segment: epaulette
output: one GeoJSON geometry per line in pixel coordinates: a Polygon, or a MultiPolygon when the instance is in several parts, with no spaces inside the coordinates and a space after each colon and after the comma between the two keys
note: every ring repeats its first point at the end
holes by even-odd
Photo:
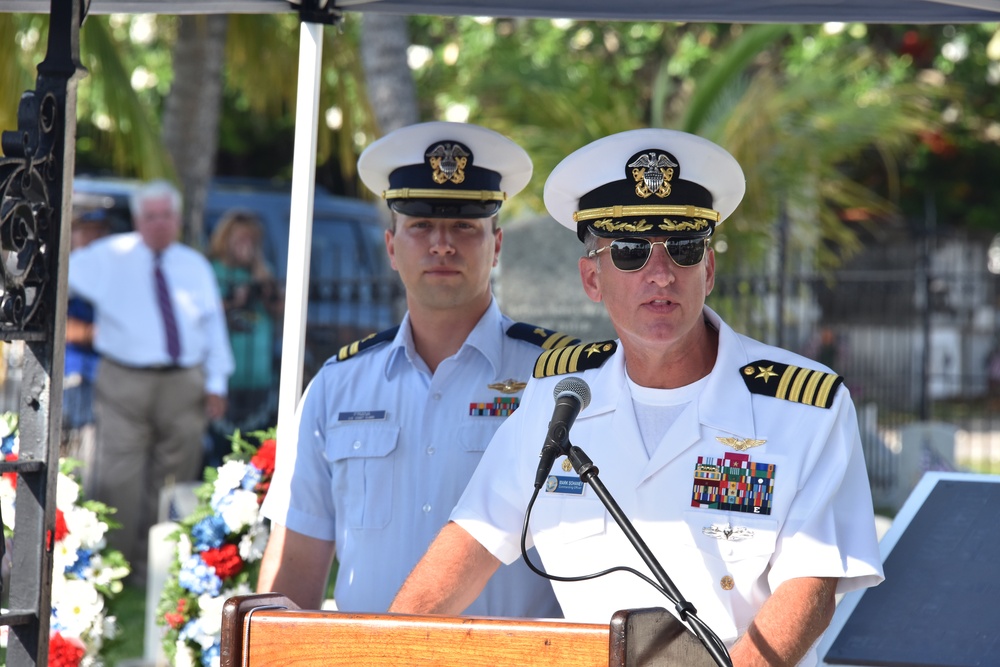
{"type": "Polygon", "coordinates": [[[533,374],[535,378],[541,378],[583,371],[600,367],[603,363],[613,355],[617,347],[617,343],[613,340],[600,342],[579,344],[550,350],[542,353],[536,361],[533,374]]]}
{"type": "Polygon", "coordinates": [[[843,382],[843,378],[836,374],[789,365],[766,360],[759,360],[741,368],[740,373],[749,391],[754,393],[828,409],[833,403],[836,392],[843,382]]]}
{"type": "Polygon", "coordinates": [[[337,355],[337,361],[343,361],[349,359],[362,351],[370,348],[382,342],[391,341],[395,336],[398,331],[399,325],[381,332],[371,334],[364,338],[341,347],[337,355]]]}
{"type": "Polygon", "coordinates": [[[506,332],[506,336],[516,339],[526,341],[547,350],[555,349],[581,343],[580,339],[535,325],[521,322],[510,325],[506,332]]]}

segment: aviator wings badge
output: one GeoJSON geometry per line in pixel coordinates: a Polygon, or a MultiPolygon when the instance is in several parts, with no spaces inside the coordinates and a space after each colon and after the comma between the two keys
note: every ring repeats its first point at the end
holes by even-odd
{"type": "Polygon", "coordinates": [[[747,439],[717,436],[716,439],[721,443],[741,452],[746,450],[752,448],[765,444],[767,440],[761,439],[747,439]]]}
{"type": "Polygon", "coordinates": [[[489,383],[488,388],[506,394],[513,394],[523,390],[526,386],[526,382],[522,382],[511,378],[501,382],[490,384],[489,383]]]}

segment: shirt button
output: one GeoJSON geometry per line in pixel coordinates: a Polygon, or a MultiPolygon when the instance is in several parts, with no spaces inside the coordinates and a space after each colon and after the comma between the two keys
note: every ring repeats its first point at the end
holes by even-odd
{"type": "Polygon", "coordinates": [[[422,508],[423,512],[428,513],[430,512],[432,508],[430,504],[424,504],[422,508]]]}
{"type": "Polygon", "coordinates": [[[361,445],[361,442],[359,441],[355,441],[353,444],[353,449],[357,450],[360,449],[361,445]]]}
{"type": "Polygon", "coordinates": [[[722,577],[720,581],[720,585],[722,589],[728,591],[734,589],[734,582],[733,577],[727,574],[722,577]]]}
{"type": "Polygon", "coordinates": [[[435,400],[440,400],[441,398],[441,393],[437,392],[433,394],[432,397],[435,400]]]}
{"type": "Polygon", "coordinates": [[[429,456],[434,454],[436,450],[433,446],[428,446],[426,452],[429,456]]]}

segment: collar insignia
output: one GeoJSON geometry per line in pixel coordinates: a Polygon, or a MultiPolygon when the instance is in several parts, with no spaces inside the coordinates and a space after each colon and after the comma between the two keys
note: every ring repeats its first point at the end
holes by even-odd
{"type": "Polygon", "coordinates": [[[641,155],[627,166],[632,169],[632,177],[636,181],[635,192],[640,198],[647,198],[655,194],[658,198],[664,198],[670,195],[672,187],[670,182],[673,177],[678,164],[666,154],[651,151],[641,155]]]}
{"type": "Polygon", "coordinates": [[[566,472],[569,472],[573,470],[572,464],[568,458],[564,458],[561,464],[561,468],[566,472]]]}
{"type": "Polygon", "coordinates": [[[762,445],[766,443],[766,440],[762,439],[747,439],[717,436],[716,439],[721,443],[730,447],[731,447],[737,451],[742,451],[762,445]]]}
{"type": "Polygon", "coordinates": [[[702,529],[703,534],[718,540],[735,541],[742,541],[753,537],[754,533],[751,529],[743,526],[734,526],[728,524],[713,524],[702,529]]]}
{"type": "Polygon", "coordinates": [[[489,384],[487,388],[498,391],[505,394],[513,394],[523,390],[526,386],[526,382],[522,382],[512,378],[500,382],[489,384]]]}

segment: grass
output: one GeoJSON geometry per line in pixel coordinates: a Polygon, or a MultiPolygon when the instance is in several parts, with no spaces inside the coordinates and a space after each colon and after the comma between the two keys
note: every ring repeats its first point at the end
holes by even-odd
{"type": "Polygon", "coordinates": [[[105,648],[105,664],[112,667],[124,661],[142,659],[144,651],[145,615],[145,590],[134,587],[126,586],[121,593],[113,598],[109,604],[109,614],[116,617],[119,631],[117,637],[105,648]]]}

